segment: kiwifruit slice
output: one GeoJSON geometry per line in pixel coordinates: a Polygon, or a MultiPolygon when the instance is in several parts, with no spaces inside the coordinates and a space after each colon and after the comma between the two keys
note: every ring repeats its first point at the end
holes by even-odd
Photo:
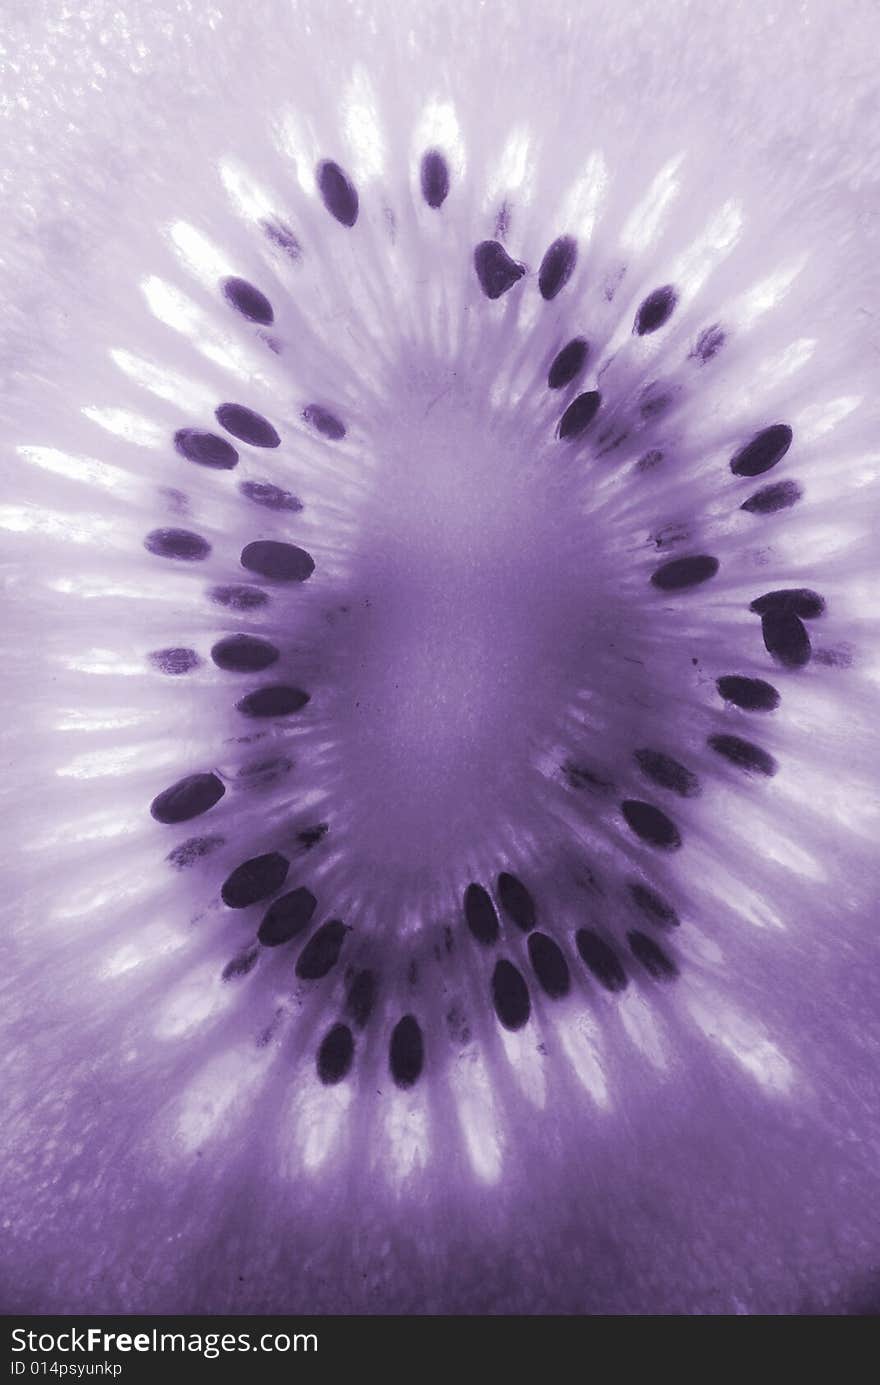
{"type": "Polygon", "coordinates": [[[4,553],[10,598],[5,625],[9,1143],[2,1195],[13,1265],[7,1311],[837,1312],[875,1292],[877,1175],[876,796],[876,258],[869,235],[878,162],[875,15],[857,3],[780,8],[601,3],[126,5],[16,19],[4,190],[4,553]]]}

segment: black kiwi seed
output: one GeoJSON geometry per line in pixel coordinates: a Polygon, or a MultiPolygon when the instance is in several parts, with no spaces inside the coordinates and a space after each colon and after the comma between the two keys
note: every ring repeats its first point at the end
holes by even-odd
{"type": "Polygon", "coordinates": [[[503,872],[498,876],[497,885],[498,898],[505,913],[525,933],[535,926],[536,914],[535,904],[531,894],[519,878],[508,872],[503,872]]]}
{"type": "Polygon", "coordinates": [[[260,576],[277,581],[305,581],[314,573],[315,565],[311,555],[297,545],[275,540],[258,540],[248,544],[242,549],[240,559],[242,566],[260,576]]]}
{"type": "Polygon", "coordinates": [[[424,1063],[424,1041],[421,1029],[415,1017],[410,1014],[404,1016],[396,1023],[391,1036],[389,1048],[389,1068],[397,1086],[408,1089],[416,1083],[422,1071],[424,1063]]]}
{"type": "Polygon", "coordinates": [[[558,390],[571,383],[582,370],[587,360],[589,349],[587,341],[581,337],[575,337],[559,350],[553,360],[549,369],[547,382],[550,389],[558,390]]]}
{"type": "Polygon", "coordinates": [[[562,440],[572,440],[582,436],[595,417],[601,403],[601,394],[597,389],[579,394],[567,408],[560,419],[557,430],[557,436],[562,440]]]}
{"type": "Polygon", "coordinates": [[[423,197],[428,206],[436,210],[442,207],[448,195],[450,186],[449,168],[443,155],[438,150],[431,150],[424,154],[421,162],[420,177],[421,188],[423,197]]]}
{"type": "Polygon", "coordinates": [[[529,937],[528,946],[529,957],[541,988],[553,1000],[568,994],[570,987],[570,971],[562,950],[553,938],[541,932],[532,932],[529,937]]]}
{"type": "Polygon", "coordinates": [[[730,734],[715,734],[709,736],[707,743],[711,749],[737,767],[751,773],[771,777],[776,774],[778,767],[775,758],[762,748],[747,740],[730,734]]]}
{"type": "Polygon", "coordinates": [[[289,868],[289,860],[280,852],[271,852],[248,859],[235,868],[227,877],[221,888],[221,898],[228,907],[238,909],[247,907],[272,895],[284,884],[289,868]]]}
{"type": "Polygon", "coordinates": [[[697,775],[673,757],[654,749],[645,748],[634,751],[634,758],[642,773],[654,783],[683,797],[693,797],[700,793],[700,784],[697,775]]]}
{"type": "Polygon", "coordinates": [[[243,278],[231,277],[223,280],[222,289],[225,298],[241,315],[250,321],[263,325],[270,325],[274,320],[273,308],[268,298],[255,286],[243,278]]]}
{"type": "Polygon", "coordinates": [[[299,887],[276,898],[263,916],[258,932],[258,939],[263,946],[270,947],[279,946],[289,941],[304,931],[311,921],[317,906],[316,896],[305,887],[299,887]]]}
{"type": "Polygon", "coordinates": [[[182,428],[175,433],[174,440],[175,448],[181,456],[198,465],[217,470],[230,470],[238,466],[239,454],[229,441],[211,432],[194,428],[182,428]]]}
{"type": "Polygon", "coordinates": [[[546,251],[541,263],[538,276],[539,290],[545,301],[551,301],[561,292],[573,273],[577,259],[577,242],[572,236],[564,235],[555,240],[546,251]]]}
{"type": "Polygon", "coordinates": [[[192,774],[181,779],[159,794],[152,802],[150,809],[151,814],[156,821],[168,825],[176,824],[204,814],[217,804],[225,792],[225,786],[220,778],[212,772],[192,774]]]}
{"type": "Polygon", "coordinates": [[[220,424],[230,433],[238,439],[256,447],[273,449],[280,446],[281,439],[272,424],[260,414],[245,406],[235,403],[223,403],[215,410],[215,416],[220,424]]]}
{"type": "Polygon", "coordinates": [[[475,882],[467,887],[464,898],[464,910],[466,923],[474,938],[484,946],[490,946],[497,940],[499,932],[498,917],[491,899],[485,888],[475,882]]]}
{"type": "Polygon", "coordinates": [[[634,833],[647,843],[663,850],[677,850],[682,844],[680,832],[673,821],[661,810],[654,805],[640,800],[628,799],[621,804],[621,811],[628,825],[634,833]]]}
{"type": "Polygon", "coordinates": [[[495,300],[506,294],[525,273],[525,266],[513,260],[498,241],[483,241],[474,250],[474,266],[482,291],[487,298],[495,300]]]}
{"type": "Polygon", "coordinates": [[[332,1026],[323,1037],[317,1054],[316,1063],[319,1080],[326,1085],[333,1085],[343,1080],[351,1068],[354,1056],[354,1036],[346,1024],[338,1023],[332,1026]]]}
{"type": "Polygon", "coordinates": [[[497,962],[492,975],[491,988],[493,1004],[497,1017],[504,1028],[511,1030],[519,1030],[528,1022],[531,1010],[528,988],[521,974],[513,964],[504,958],[497,962]]]}
{"type": "Polygon", "coordinates": [[[342,225],[347,228],[352,228],[358,219],[359,209],[359,200],[357,190],[345,171],[333,160],[323,160],[317,167],[317,183],[323,203],[327,211],[342,225]]]}
{"type": "Polygon", "coordinates": [[[761,625],[764,644],[768,652],[784,667],[793,668],[803,667],[809,662],[812,650],[810,638],[802,621],[797,615],[775,611],[771,611],[762,617],[761,625]]]}
{"type": "Polygon", "coordinates": [[[716,679],[716,686],[721,696],[725,700],[746,711],[771,711],[779,707],[780,695],[774,686],[762,679],[736,675],[726,675],[716,679]]]}
{"type": "Polygon", "coordinates": [[[165,528],[151,531],[144,540],[144,547],[154,556],[187,562],[205,561],[211,551],[211,546],[204,537],[191,531],[174,528],[165,528]]]}
{"type": "Polygon", "coordinates": [[[774,424],[755,434],[750,441],[737,451],[730,462],[730,469],[736,476],[753,477],[762,474],[774,467],[787,454],[793,439],[792,428],[784,424],[774,424]]]}
{"type": "Polygon", "coordinates": [[[642,302],[637,312],[633,330],[638,335],[646,335],[655,332],[668,321],[677,304],[677,295],[673,286],[666,285],[651,292],[642,302]]]}
{"type": "Polygon", "coordinates": [[[753,600],[748,608],[753,612],[762,616],[769,615],[789,616],[793,615],[803,619],[811,619],[820,616],[825,610],[825,601],[818,593],[806,588],[784,589],[771,591],[753,600]]]}
{"type": "Polygon", "coordinates": [[[320,927],[308,941],[299,956],[296,966],[296,975],[305,980],[318,980],[324,977],[337,963],[348,930],[345,924],[339,920],[331,920],[320,927]]]}
{"type": "Polygon", "coordinates": [[[655,570],[651,577],[651,584],[661,591],[672,591],[685,590],[703,583],[716,575],[720,565],[718,559],[709,555],[696,555],[671,560],[655,570]]]}
{"type": "Polygon", "coordinates": [[[748,513],[764,515],[777,513],[794,505],[802,498],[802,490],[795,481],[787,480],[760,488],[741,504],[740,509],[748,513]]]}
{"type": "Polygon", "coordinates": [[[612,993],[622,991],[627,986],[627,976],[616,950],[598,934],[594,930],[583,928],[577,931],[575,939],[579,954],[593,976],[604,988],[612,993]]]}

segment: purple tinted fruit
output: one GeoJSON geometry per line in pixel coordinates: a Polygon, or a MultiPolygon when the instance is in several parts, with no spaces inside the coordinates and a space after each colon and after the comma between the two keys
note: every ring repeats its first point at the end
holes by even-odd
{"type": "Polygon", "coordinates": [[[759,7],[465,4],[166,7],[93,4],[17,23],[5,105],[3,565],[10,600],[3,633],[7,1056],[5,1309],[13,1313],[111,1314],[822,1314],[871,1308],[880,1236],[867,1210],[877,1205],[876,730],[875,358],[876,22],[869,5],[804,3],[798,25],[759,7]]]}

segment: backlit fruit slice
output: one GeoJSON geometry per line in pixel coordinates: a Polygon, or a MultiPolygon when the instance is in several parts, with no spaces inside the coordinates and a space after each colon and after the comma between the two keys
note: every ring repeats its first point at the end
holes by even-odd
{"type": "Polygon", "coordinates": [[[880,1254],[877,930],[878,436],[876,372],[877,12],[856,0],[782,7],[546,1],[147,5],[91,0],[86,7],[16,7],[5,79],[3,421],[5,989],[4,1309],[24,1313],[810,1313],[870,1306],[880,1254]]]}

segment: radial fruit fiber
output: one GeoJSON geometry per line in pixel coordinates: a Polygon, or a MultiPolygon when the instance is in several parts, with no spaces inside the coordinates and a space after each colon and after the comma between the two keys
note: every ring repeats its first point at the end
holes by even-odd
{"type": "Polygon", "coordinates": [[[877,642],[877,11],[871,4],[735,5],[612,3],[223,3],[23,10],[10,19],[5,71],[2,387],[4,623],[3,1183],[7,1312],[846,1313],[877,1304],[878,1225],[877,642]]]}

